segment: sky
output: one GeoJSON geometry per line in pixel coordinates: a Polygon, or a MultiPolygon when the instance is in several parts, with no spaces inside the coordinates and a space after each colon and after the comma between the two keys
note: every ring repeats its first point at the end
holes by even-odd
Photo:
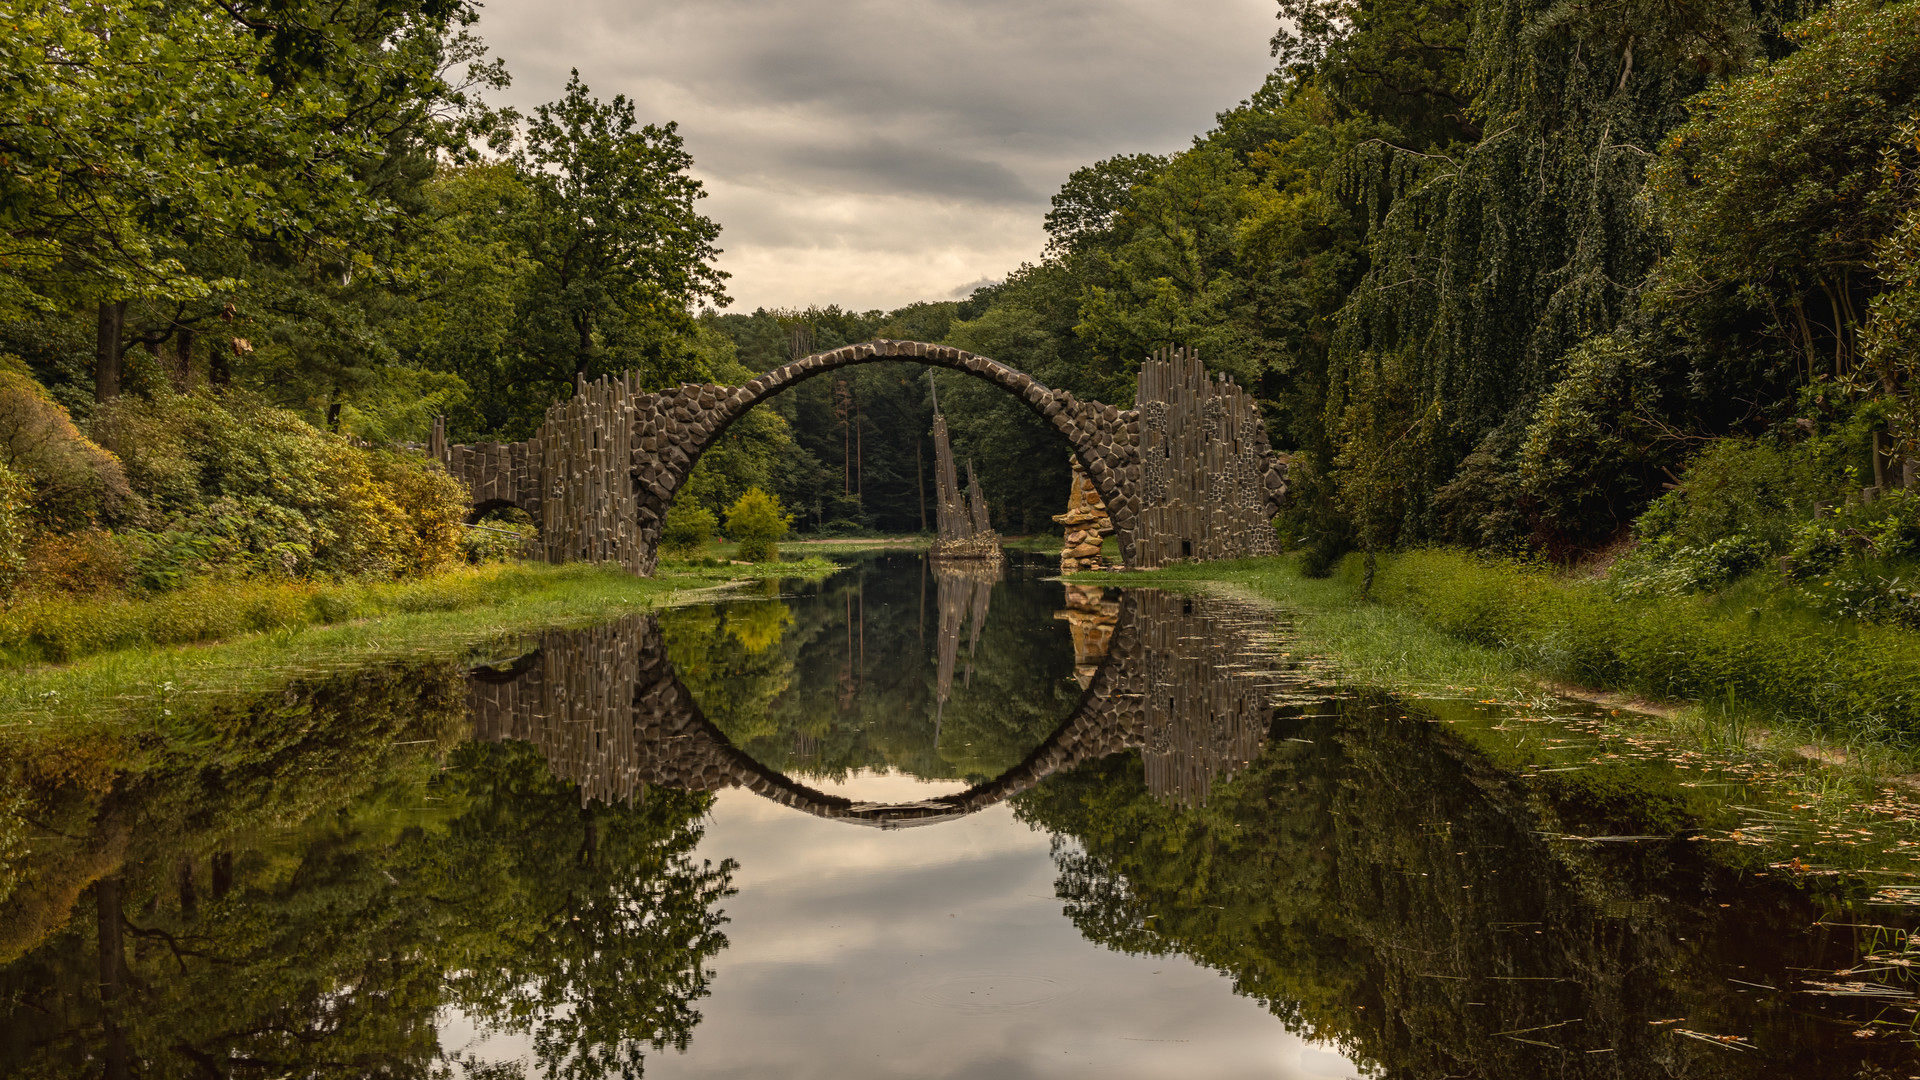
{"type": "Polygon", "coordinates": [[[676,122],[708,194],[700,210],[722,226],[720,268],[730,273],[731,311],[831,303],[861,311],[960,296],[1041,255],[1048,199],[1074,169],[1119,153],[1177,151],[1212,125],[1214,115],[1254,93],[1273,64],[1266,45],[1276,24],[1274,0],[636,0],[486,0],[477,30],[513,75],[514,85],[494,100],[526,109],[557,98],[574,67],[597,97],[629,96],[642,123],[676,122]]]}
{"type": "MultiPolygon", "coordinates": [[[[708,961],[714,975],[686,1052],[649,1051],[645,1075],[658,1080],[885,1080],[904,1076],[937,1080],[1163,1080],[1242,1080],[1357,1080],[1358,1068],[1331,1047],[1302,1040],[1255,1000],[1234,992],[1231,978],[1179,954],[1133,957],[1088,940],[1064,914],[1050,834],[1018,822],[1006,803],[956,821],[885,831],[810,816],[739,788],[719,791],[694,860],[737,860],[730,880],[738,893],[721,902],[728,946],[708,961]]],[[[441,1047],[476,1062],[535,1061],[528,1034],[493,1032],[451,1011],[441,1019],[441,1047]]],[[[849,786],[804,777],[809,787],[857,799],[912,801],[965,786],[857,775],[849,786]]]]}

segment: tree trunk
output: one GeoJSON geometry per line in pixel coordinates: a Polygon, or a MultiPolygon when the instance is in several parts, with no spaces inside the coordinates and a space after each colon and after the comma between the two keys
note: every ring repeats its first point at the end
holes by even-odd
{"type": "Polygon", "coordinates": [[[96,352],[96,402],[104,403],[119,397],[121,390],[121,370],[122,350],[121,339],[127,303],[122,301],[98,304],[96,352]]]}
{"type": "Polygon", "coordinates": [[[198,916],[198,897],[195,879],[195,865],[191,857],[182,857],[176,868],[176,880],[177,892],[182,918],[191,921],[198,916]]]}
{"type": "Polygon", "coordinates": [[[121,879],[117,877],[105,877],[95,883],[99,986],[102,1001],[111,1002],[119,997],[124,985],[125,964],[123,947],[121,879]]]}
{"type": "Polygon", "coordinates": [[[211,386],[225,387],[231,384],[231,344],[223,348],[217,346],[209,351],[209,382],[211,386]]]}
{"type": "Polygon", "coordinates": [[[217,901],[225,897],[233,886],[233,857],[230,850],[214,853],[210,861],[211,881],[211,891],[213,898],[217,901]]]}
{"type": "Polygon", "coordinates": [[[170,374],[175,390],[181,393],[187,393],[191,388],[191,367],[195,336],[195,331],[182,326],[178,331],[174,364],[170,374]]]}

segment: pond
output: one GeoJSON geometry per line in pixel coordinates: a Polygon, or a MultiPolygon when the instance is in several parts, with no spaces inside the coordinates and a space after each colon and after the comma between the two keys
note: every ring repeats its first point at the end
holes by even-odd
{"type": "Polygon", "coordinates": [[[1332,681],[1273,612],[1221,596],[1063,585],[1048,559],[1015,553],[997,570],[933,566],[915,552],[868,555],[824,582],[786,582],[503,646],[495,655],[342,671],[195,708],[135,736],[82,732],[5,747],[9,784],[0,812],[0,1076],[1296,1077],[1915,1077],[1918,809],[1897,792],[1863,803],[1775,763],[1713,759],[1646,728],[1568,702],[1396,697],[1332,681]]]}

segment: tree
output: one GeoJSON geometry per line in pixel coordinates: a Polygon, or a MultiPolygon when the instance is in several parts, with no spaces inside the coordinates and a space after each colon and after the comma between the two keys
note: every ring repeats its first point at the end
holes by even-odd
{"type": "Polygon", "coordinates": [[[694,202],[705,195],[700,183],[685,174],[692,163],[673,124],[637,128],[633,105],[622,95],[605,104],[592,97],[575,71],[559,101],[536,109],[514,162],[530,195],[525,213],[514,226],[532,266],[515,328],[532,376],[560,385],[614,371],[638,369],[657,382],[677,373],[684,361],[677,339],[691,330],[691,309],[702,301],[725,305],[724,272],[713,267],[719,227],[695,211],[694,202]]]}
{"type": "Polygon", "coordinates": [[[739,543],[739,552],[742,559],[752,562],[778,562],[777,542],[787,534],[793,517],[784,513],[777,497],[759,488],[750,488],[728,509],[726,519],[727,534],[739,543]]]}
{"type": "Polygon", "coordinates": [[[1798,51],[1736,81],[1702,94],[1690,103],[1691,118],[1670,135],[1650,176],[1651,191],[1674,248],[1653,277],[1652,301],[1685,341],[1710,384],[1765,388],[1764,400],[1792,402],[1794,388],[1822,377],[1845,379],[1861,364],[1860,333],[1874,298],[1887,284],[1875,265],[1911,196],[1898,180],[1920,157],[1901,129],[1920,111],[1920,10],[1912,1],[1886,4],[1842,0],[1788,32],[1798,51]]]}
{"type": "Polygon", "coordinates": [[[696,500],[684,498],[677,500],[669,507],[659,541],[659,547],[662,554],[684,557],[698,553],[712,539],[717,527],[716,517],[696,500]]]}
{"type": "MultiPolygon", "coordinates": [[[[381,241],[388,238],[436,150],[458,151],[475,128],[466,89],[450,83],[445,69],[478,58],[477,45],[459,31],[475,17],[471,4],[439,0],[393,3],[365,0],[326,6],[271,2],[161,4],[152,0],[121,0],[73,7],[24,0],[10,15],[8,40],[0,45],[0,112],[21,119],[0,131],[0,319],[77,308],[98,313],[97,396],[106,401],[121,390],[120,358],[130,338],[156,351],[171,340],[182,363],[194,353],[192,335],[250,302],[281,316],[305,316],[304,337],[355,323],[330,296],[370,277],[381,241]]],[[[499,66],[472,63],[469,83],[503,84],[499,66]]]]}

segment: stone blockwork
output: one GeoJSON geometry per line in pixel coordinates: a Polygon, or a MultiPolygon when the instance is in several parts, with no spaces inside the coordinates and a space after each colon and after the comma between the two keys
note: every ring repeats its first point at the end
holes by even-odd
{"type": "MultiPolygon", "coordinates": [[[[1149,501],[1142,491],[1141,412],[1076,398],[995,361],[959,349],[916,342],[881,340],[812,355],[768,372],[741,386],[694,384],[644,393],[627,380],[605,379],[578,387],[574,398],[553,407],[533,441],[505,446],[450,447],[437,439],[434,453],[475,492],[476,510],[504,503],[522,506],[542,524],[541,550],[548,560],[616,561],[638,575],[651,573],[665,510],[701,455],[745,412],[799,381],[853,365],[903,360],[958,371],[994,384],[1012,394],[1064,437],[1108,509],[1123,558],[1131,567],[1160,565],[1136,556],[1136,529],[1149,501]]],[[[1285,464],[1250,436],[1241,445],[1253,456],[1240,464],[1275,513],[1285,497],[1285,464]]]]}
{"type": "Polygon", "coordinates": [[[468,713],[475,739],[516,739],[537,745],[555,774],[578,785],[583,801],[632,802],[650,783],[701,792],[739,785],[786,806],[820,817],[882,827],[922,824],[971,814],[1032,788],[1047,777],[1088,759],[1140,747],[1151,789],[1162,798],[1192,804],[1204,801],[1211,786],[1252,758],[1266,735],[1276,704],[1312,698],[1307,680],[1277,662],[1264,612],[1232,601],[1140,591],[1114,602],[1083,590],[1068,593],[1070,608],[1100,615],[1101,631],[1086,641],[1086,661],[1098,663],[1074,712],[1046,741],[1006,774],[962,792],[907,804],[860,803],[817,791],[765,767],[733,746],[708,720],[672,670],[654,617],[638,614],[602,627],[544,634],[537,650],[507,664],[475,669],[469,686],[468,713]]]}
{"type": "Polygon", "coordinates": [[[1053,520],[1065,527],[1060,567],[1062,574],[1107,568],[1102,552],[1103,540],[1115,532],[1112,520],[1100,495],[1076,459],[1073,464],[1067,513],[1053,516],[1053,520]]]}

